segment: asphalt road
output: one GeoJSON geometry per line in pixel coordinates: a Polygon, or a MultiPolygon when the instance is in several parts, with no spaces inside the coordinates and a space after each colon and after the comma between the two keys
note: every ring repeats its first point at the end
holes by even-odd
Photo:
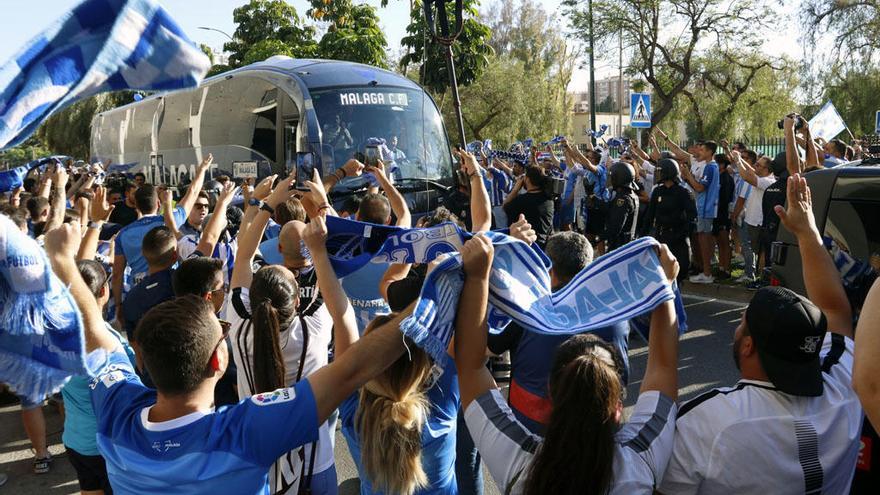
{"type": "MultiPolygon", "coordinates": [[[[685,296],[690,331],[680,339],[679,400],[688,400],[705,391],[734,383],[738,375],[732,360],[732,336],[744,308],[743,304],[685,296]]],[[[21,425],[18,404],[0,406],[0,472],[8,475],[10,479],[0,490],[0,495],[7,494],[73,495],[79,493],[75,474],[64,454],[64,448],[61,442],[62,419],[58,411],[50,406],[44,407],[50,450],[56,459],[49,474],[32,475],[32,454],[29,443],[21,425]]],[[[357,495],[359,485],[357,473],[342,436],[337,433],[336,464],[341,495],[357,495]]],[[[631,406],[635,401],[647,359],[647,345],[638,335],[632,334],[630,341],[631,382],[628,391],[626,405],[631,406]]],[[[500,493],[484,469],[485,495],[495,495],[500,493]]]]}

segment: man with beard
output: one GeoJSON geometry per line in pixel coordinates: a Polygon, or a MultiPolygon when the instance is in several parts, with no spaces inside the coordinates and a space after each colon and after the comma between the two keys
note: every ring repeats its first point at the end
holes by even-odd
{"type": "Polygon", "coordinates": [[[853,338],[851,309],[835,265],[824,247],[811,210],[810,190],[804,178],[795,173],[787,184],[787,211],[778,205],[775,210],[784,226],[796,236],[803,262],[808,299],[786,289],[772,286],[758,291],[748,306],[734,335],[734,358],[742,378],[734,387],[715,389],[682,405],[677,416],[674,452],[658,491],[668,494],[783,493],[848,493],[858,455],[862,410],[852,386],[853,338]]]}

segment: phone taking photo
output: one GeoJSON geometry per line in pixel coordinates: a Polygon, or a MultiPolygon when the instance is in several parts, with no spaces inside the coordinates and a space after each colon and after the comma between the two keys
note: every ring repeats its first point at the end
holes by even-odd
{"type": "Polygon", "coordinates": [[[379,149],[377,145],[367,145],[365,148],[365,165],[374,167],[378,166],[378,162],[380,158],[380,154],[379,149]]]}
{"type": "Polygon", "coordinates": [[[312,180],[315,167],[314,153],[308,152],[298,152],[296,162],[296,175],[295,190],[308,191],[309,187],[305,183],[305,181],[312,180]]]}

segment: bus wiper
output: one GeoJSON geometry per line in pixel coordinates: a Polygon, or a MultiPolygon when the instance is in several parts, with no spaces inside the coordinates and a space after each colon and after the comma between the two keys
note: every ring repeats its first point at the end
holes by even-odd
{"type": "Polygon", "coordinates": [[[431,186],[436,189],[439,189],[443,191],[448,191],[452,187],[432,179],[414,178],[403,178],[395,180],[395,186],[402,186],[409,190],[418,189],[422,189],[421,185],[427,186],[431,186]]]}

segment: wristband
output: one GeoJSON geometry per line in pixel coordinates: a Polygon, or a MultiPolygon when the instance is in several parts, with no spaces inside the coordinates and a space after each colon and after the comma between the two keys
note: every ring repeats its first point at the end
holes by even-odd
{"type": "Polygon", "coordinates": [[[259,209],[270,213],[270,215],[274,215],[275,211],[275,209],[266,203],[265,202],[261,202],[259,209]]]}
{"type": "Polygon", "coordinates": [[[101,229],[103,225],[104,221],[89,221],[88,224],[88,228],[93,229],[101,229]]]}
{"type": "Polygon", "coordinates": [[[250,198],[248,202],[249,205],[252,206],[258,206],[258,207],[262,205],[262,201],[258,199],[254,198],[250,198]]]}

